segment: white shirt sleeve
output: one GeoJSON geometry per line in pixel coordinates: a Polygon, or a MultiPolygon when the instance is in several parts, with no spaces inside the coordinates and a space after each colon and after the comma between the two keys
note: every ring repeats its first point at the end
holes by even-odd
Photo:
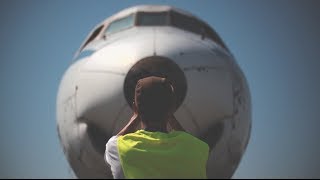
{"type": "Polygon", "coordinates": [[[122,168],[118,151],[117,144],[117,136],[112,136],[106,144],[105,156],[104,158],[107,164],[108,163],[110,165],[112,174],[115,179],[124,179],[124,176],[122,168]]]}

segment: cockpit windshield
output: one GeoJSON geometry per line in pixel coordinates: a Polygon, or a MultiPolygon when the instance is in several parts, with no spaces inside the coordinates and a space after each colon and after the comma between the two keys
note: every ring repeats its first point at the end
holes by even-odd
{"type": "Polygon", "coordinates": [[[171,10],[165,10],[167,11],[148,12],[142,11],[134,12],[124,17],[119,18],[114,20],[99,27],[92,33],[91,37],[88,38],[83,47],[84,47],[96,38],[100,31],[103,30],[103,36],[100,37],[109,38],[107,37],[111,35],[118,32],[137,26],[171,26],[177,28],[200,35],[202,39],[203,38],[207,38],[211,39],[219,44],[223,47],[227,49],[226,47],[216,32],[208,25],[204,22],[200,20],[195,17],[181,13],[177,11],[171,10]]]}
{"type": "Polygon", "coordinates": [[[134,26],[172,26],[191,32],[199,34],[204,33],[206,28],[208,30],[209,26],[208,28],[204,23],[193,17],[188,16],[172,11],[167,11],[163,12],[137,12],[136,15],[134,14],[118,19],[110,23],[105,32],[106,35],[112,34],[134,26]]]}
{"type": "Polygon", "coordinates": [[[184,30],[201,35],[202,37],[206,37],[215,41],[221,45],[226,48],[222,41],[219,37],[211,27],[205,23],[194,17],[190,16],[174,11],[170,10],[171,11],[155,12],[142,12],[144,11],[134,13],[122,18],[116,20],[110,23],[107,28],[105,32],[105,36],[136,26],[172,26],[184,30]]]}
{"type": "Polygon", "coordinates": [[[134,26],[134,14],[132,14],[130,15],[125,17],[114,21],[111,23],[109,25],[106,30],[106,35],[114,33],[122,30],[127,29],[134,26]]]}
{"type": "Polygon", "coordinates": [[[169,16],[168,12],[138,12],[137,15],[137,21],[136,25],[139,26],[160,26],[169,25],[169,16]]]}

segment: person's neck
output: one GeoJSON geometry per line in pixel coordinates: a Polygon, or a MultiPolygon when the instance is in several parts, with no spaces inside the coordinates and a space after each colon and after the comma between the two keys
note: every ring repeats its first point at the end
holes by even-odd
{"type": "Polygon", "coordinates": [[[146,131],[153,132],[159,132],[168,133],[166,125],[156,126],[148,125],[144,125],[143,129],[146,131]]]}

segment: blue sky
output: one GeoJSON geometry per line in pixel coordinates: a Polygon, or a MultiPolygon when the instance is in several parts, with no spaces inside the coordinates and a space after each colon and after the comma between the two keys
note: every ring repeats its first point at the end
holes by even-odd
{"type": "Polygon", "coordinates": [[[232,52],[248,80],[252,101],[252,135],[246,152],[233,178],[320,178],[320,142],[319,138],[320,96],[319,73],[320,61],[320,1],[210,1],[206,0],[170,1],[61,1],[7,1],[1,0],[0,6],[0,118],[2,123],[0,127],[1,152],[0,159],[0,178],[69,178],[73,177],[58,140],[56,129],[56,96],[61,77],[72,61],[73,55],[93,27],[101,21],[122,9],[133,5],[144,4],[161,4],[172,5],[190,12],[208,22],[218,33],[232,52]]]}

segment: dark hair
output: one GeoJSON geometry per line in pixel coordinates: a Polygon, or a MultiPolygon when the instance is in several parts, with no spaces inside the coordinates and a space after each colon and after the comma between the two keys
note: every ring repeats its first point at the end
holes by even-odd
{"type": "Polygon", "coordinates": [[[174,91],[173,87],[167,79],[159,77],[152,76],[146,78],[140,79],[137,83],[135,91],[135,98],[137,109],[142,121],[146,123],[153,121],[154,122],[159,122],[165,120],[165,116],[169,113],[173,113],[173,110],[175,106],[175,98],[174,91]]]}

